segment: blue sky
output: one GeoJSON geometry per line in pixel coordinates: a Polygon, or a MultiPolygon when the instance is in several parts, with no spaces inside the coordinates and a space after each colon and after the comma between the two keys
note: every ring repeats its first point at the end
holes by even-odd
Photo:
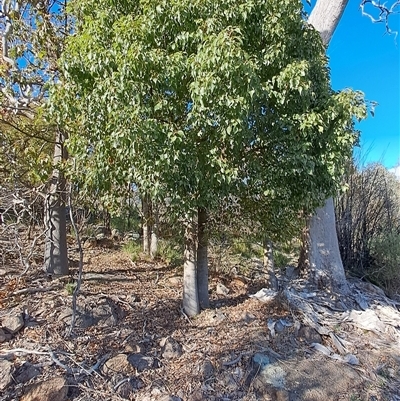
{"type": "MultiPolygon", "coordinates": [[[[350,88],[364,92],[367,100],[378,102],[374,117],[370,116],[356,127],[361,131],[361,149],[356,149],[356,153],[361,153],[363,164],[380,160],[388,169],[400,163],[400,33],[399,15],[394,15],[389,18],[391,29],[399,31],[398,36],[385,34],[385,25],[381,23],[372,23],[370,19],[362,15],[359,6],[361,0],[350,0],[332,39],[328,51],[330,62],[332,86],[336,90],[350,88]]],[[[389,6],[394,1],[388,1],[389,6]]],[[[313,6],[316,1],[312,1],[313,6]]]]}

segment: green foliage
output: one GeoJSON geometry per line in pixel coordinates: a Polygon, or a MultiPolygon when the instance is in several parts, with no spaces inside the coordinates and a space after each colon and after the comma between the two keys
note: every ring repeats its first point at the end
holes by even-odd
{"type": "Polygon", "coordinates": [[[74,292],[77,285],[77,283],[75,282],[70,283],[72,282],[68,283],[65,286],[66,292],[67,290],[68,295],[73,295],[74,292]]]}
{"type": "Polygon", "coordinates": [[[249,241],[249,238],[241,238],[235,237],[237,238],[233,238],[230,248],[230,252],[234,255],[239,255],[244,258],[249,259],[256,257],[257,258],[262,258],[263,254],[261,247],[249,241]]]}
{"type": "Polygon", "coordinates": [[[262,233],[274,238],[294,235],[300,211],[310,211],[339,187],[343,166],[358,138],[353,119],[365,117],[365,106],[362,94],[350,91],[336,93],[331,90],[325,50],[318,33],[305,23],[301,1],[250,1],[232,0],[221,2],[209,0],[147,0],[130,2],[121,0],[71,1],[71,8],[78,21],[77,33],[70,38],[62,60],[63,84],[53,92],[52,110],[58,121],[70,131],[69,149],[74,158],[73,173],[82,191],[95,192],[97,197],[112,197],[132,182],[154,200],[169,198],[171,211],[180,216],[199,207],[213,208],[225,197],[233,195],[238,199],[243,213],[259,223],[262,233]]]}
{"type": "Polygon", "coordinates": [[[123,245],[123,251],[128,254],[133,262],[136,262],[140,260],[144,257],[144,255],[142,251],[142,246],[139,242],[135,241],[130,241],[123,245]]]}
{"type": "Polygon", "coordinates": [[[280,269],[285,267],[288,266],[288,265],[292,259],[290,255],[278,249],[277,249],[275,250],[274,251],[274,264],[276,268],[280,269]]]}
{"type": "Polygon", "coordinates": [[[171,239],[167,240],[165,239],[159,241],[158,246],[157,257],[167,264],[167,265],[176,267],[183,264],[183,260],[182,256],[183,252],[183,248],[182,245],[171,239]]]}

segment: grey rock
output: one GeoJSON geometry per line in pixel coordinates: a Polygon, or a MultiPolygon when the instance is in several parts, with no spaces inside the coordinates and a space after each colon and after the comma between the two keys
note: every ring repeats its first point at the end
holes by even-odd
{"type": "Polygon", "coordinates": [[[6,341],[7,341],[7,336],[4,330],[0,328],[0,343],[2,343],[6,341]]]}
{"type": "Polygon", "coordinates": [[[248,324],[256,320],[256,317],[252,314],[246,311],[242,313],[240,320],[244,322],[246,324],[248,324]]]}
{"type": "Polygon", "coordinates": [[[15,375],[15,378],[18,383],[25,383],[32,379],[33,378],[39,376],[42,372],[37,368],[28,362],[26,362],[19,368],[15,375]]]}
{"type": "Polygon", "coordinates": [[[214,375],[214,367],[210,361],[209,360],[205,360],[202,365],[201,368],[201,372],[204,379],[208,379],[214,375]]]}
{"type": "Polygon", "coordinates": [[[55,377],[55,378],[45,381],[29,386],[24,395],[20,401],[66,401],[67,397],[68,389],[66,381],[63,377],[55,377]]]}
{"type": "Polygon", "coordinates": [[[256,353],[253,357],[253,362],[257,365],[258,365],[260,369],[262,369],[266,366],[270,364],[270,359],[267,355],[260,353],[256,353]]]}
{"type": "Polygon", "coordinates": [[[155,359],[151,357],[145,356],[139,353],[135,353],[128,356],[128,360],[131,365],[136,368],[138,372],[141,372],[147,370],[153,369],[155,365],[155,359]]]}
{"type": "MultiPolygon", "coordinates": [[[[93,306],[88,303],[82,306],[77,306],[76,317],[76,326],[83,328],[87,328],[96,325],[102,327],[106,327],[115,326],[121,318],[125,317],[125,313],[122,308],[110,299],[106,298],[98,305],[93,306]]],[[[66,308],[59,314],[59,320],[63,321],[68,325],[70,324],[72,316],[72,308],[66,308]]]]}
{"type": "Polygon", "coordinates": [[[278,320],[275,325],[275,328],[276,332],[280,333],[284,331],[285,327],[281,321],[279,320],[278,320]]]}
{"type": "Polygon", "coordinates": [[[263,367],[260,371],[257,377],[258,380],[265,384],[269,384],[276,388],[283,388],[285,385],[285,381],[286,373],[279,365],[275,364],[270,364],[263,367]]]}
{"type": "Polygon", "coordinates": [[[216,292],[217,294],[222,295],[228,295],[230,291],[226,286],[219,282],[218,284],[217,282],[216,292]]]}
{"type": "Polygon", "coordinates": [[[162,348],[162,354],[163,358],[170,359],[174,359],[179,358],[182,354],[182,346],[178,341],[171,337],[166,337],[168,338],[163,338],[160,342],[160,344],[162,348]]]}
{"type": "Polygon", "coordinates": [[[132,376],[121,380],[117,385],[116,392],[119,396],[125,399],[131,399],[132,393],[133,393],[140,389],[144,387],[144,383],[140,378],[135,376],[132,376]]]}
{"type": "Polygon", "coordinates": [[[119,354],[107,360],[104,364],[102,368],[103,373],[107,375],[111,375],[117,373],[121,373],[128,374],[133,373],[133,368],[131,364],[130,364],[128,360],[128,356],[125,354],[119,354]]]}
{"type": "Polygon", "coordinates": [[[308,326],[302,326],[298,332],[298,337],[303,340],[310,344],[315,343],[319,343],[319,345],[322,341],[322,338],[320,334],[314,329],[308,326]]]}
{"type": "Polygon", "coordinates": [[[121,232],[117,229],[112,229],[111,233],[111,237],[113,240],[117,240],[117,241],[121,239],[122,237],[122,236],[121,232]]]}
{"type": "Polygon", "coordinates": [[[97,245],[97,239],[93,237],[90,237],[84,242],[83,247],[85,249],[95,248],[97,245]]]}
{"type": "Polygon", "coordinates": [[[23,317],[21,313],[13,315],[4,317],[2,321],[2,324],[3,328],[10,332],[10,333],[15,334],[24,327],[24,321],[23,317]]]}
{"type": "Polygon", "coordinates": [[[14,368],[14,364],[6,360],[0,360],[0,390],[4,390],[13,380],[12,376],[14,368]]]}
{"type": "Polygon", "coordinates": [[[159,397],[158,397],[157,401],[182,401],[182,399],[180,397],[172,395],[163,395],[159,397]]]}

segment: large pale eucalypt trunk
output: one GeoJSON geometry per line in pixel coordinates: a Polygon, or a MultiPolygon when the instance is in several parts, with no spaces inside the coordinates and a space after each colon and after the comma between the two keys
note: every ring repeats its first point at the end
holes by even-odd
{"type": "Polygon", "coordinates": [[[53,158],[54,168],[48,192],[45,199],[45,220],[46,236],[44,258],[44,268],[47,274],[57,276],[68,275],[69,271],[67,251],[66,228],[66,181],[64,176],[59,167],[61,162],[66,159],[66,152],[64,148],[64,142],[65,138],[63,133],[59,131],[57,134],[53,158]]]}
{"type": "MultiPolygon", "coordinates": [[[[316,284],[342,294],[347,294],[349,290],[340,254],[336,230],[333,198],[329,198],[323,207],[319,208],[311,218],[309,223],[308,240],[306,245],[309,249],[305,253],[308,257],[308,267],[311,280],[316,284]]],[[[325,45],[328,46],[347,4],[349,0],[318,0],[309,17],[308,21],[320,34],[325,45]]]]}

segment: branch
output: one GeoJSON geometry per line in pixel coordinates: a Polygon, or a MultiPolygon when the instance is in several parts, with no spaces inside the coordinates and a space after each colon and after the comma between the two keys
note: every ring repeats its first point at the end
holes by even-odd
{"type": "Polygon", "coordinates": [[[396,38],[398,33],[399,32],[390,30],[389,21],[389,16],[393,14],[398,14],[400,11],[396,8],[400,7],[400,0],[395,1],[390,7],[386,7],[386,3],[381,4],[381,2],[372,0],[362,0],[360,6],[362,15],[368,17],[374,23],[384,23],[387,34],[394,34],[396,38]],[[369,4],[376,9],[379,10],[379,14],[378,18],[374,18],[371,14],[365,11],[365,5],[369,4]]]}

